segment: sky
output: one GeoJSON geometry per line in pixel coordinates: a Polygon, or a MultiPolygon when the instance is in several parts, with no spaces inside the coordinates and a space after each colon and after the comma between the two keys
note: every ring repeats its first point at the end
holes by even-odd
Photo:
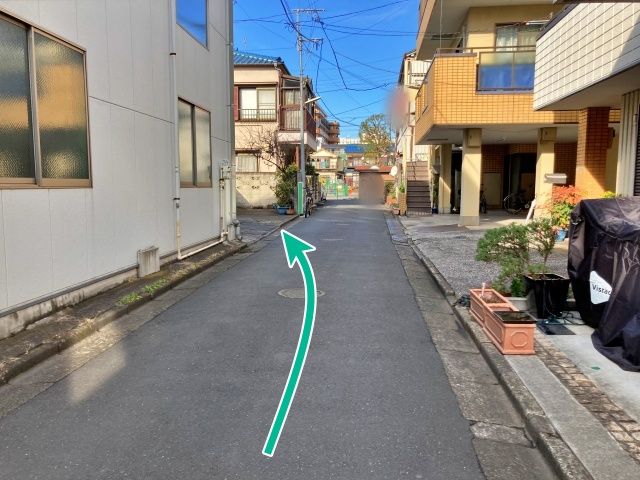
{"type": "Polygon", "coordinates": [[[318,14],[322,24],[308,14],[301,14],[302,25],[300,31],[308,38],[323,38],[321,44],[306,43],[304,54],[304,74],[312,78],[316,94],[322,97],[320,104],[330,119],[337,119],[341,125],[341,137],[357,137],[360,123],[372,114],[385,113],[388,96],[397,84],[403,54],[415,48],[419,0],[234,0],[234,47],[239,50],[282,58],[293,75],[298,75],[299,65],[295,31],[288,23],[283,4],[290,10],[290,18],[295,20],[294,8],[313,8],[325,10],[318,14]]]}

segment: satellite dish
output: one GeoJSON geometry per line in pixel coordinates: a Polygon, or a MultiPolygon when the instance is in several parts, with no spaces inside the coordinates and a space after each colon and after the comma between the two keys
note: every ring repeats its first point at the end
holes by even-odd
{"type": "Polygon", "coordinates": [[[390,175],[395,177],[397,175],[398,171],[398,170],[397,166],[393,166],[390,172],[390,175]]]}

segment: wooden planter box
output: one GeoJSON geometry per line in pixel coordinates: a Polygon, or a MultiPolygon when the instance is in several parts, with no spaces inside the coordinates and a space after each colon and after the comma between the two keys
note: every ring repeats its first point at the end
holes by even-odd
{"type": "Polygon", "coordinates": [[[485,321],[484,329],[487,335],[502,354],[509,355],[528,355],[535,354],[534,345],[534,335],[536,320],[528,314],[524,312],[493,312],[485,321]]]}
{"type": "Polygon", "coordinates": [[[504,297],[495,290],[493,289],[484,289],[484,296],[482,293],[482,289],[470,289],[470,315],[483,327],[483,329],[488,317],[492,315],[494,311],[516,311],[515,307],[504,297]]]}
{"type": "Polygon", "coordinates": [[[397,199],[399,207],[399,214],[402,215],[406,215],[407,207],[407,196],[406,192],[404,193],[398,193],[398,197],[397,199]]]}

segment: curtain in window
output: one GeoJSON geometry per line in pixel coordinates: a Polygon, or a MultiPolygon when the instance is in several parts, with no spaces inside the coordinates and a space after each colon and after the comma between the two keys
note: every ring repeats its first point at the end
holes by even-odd
{"type": "Polygon", "coordinates": [[[518,43],[518,34],[516,25],[507,25],[505,26],[498,26],[496,29],[496,48],[502,48],[515,47],[518,43]]]}
{"type": "Polygon", "coordinates": [[[251,154],[236,154],[236,172],[258,172],[257,165],[257,159],[255,155],[251,154]]]}
{"type": "Polygon", "coordinates": [[[299,104],[299,90],[284,90],[284,104],[287,105],[294,105],[299,104]]]}
{"type": "Polygon", "coordinates": [[[276,100],[275,89],[259,89],[258,92],[258,108],[262,110],[263,109],[267,110],[269,109],[273,110],[276,106],[276,100]]]}

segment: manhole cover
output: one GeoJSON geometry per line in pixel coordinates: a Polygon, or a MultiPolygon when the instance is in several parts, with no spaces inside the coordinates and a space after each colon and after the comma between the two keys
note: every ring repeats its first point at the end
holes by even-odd
{"type": "MultiPolygon", "coordinates": [[[[295,288],[293,289],[284,289],[279,291],[277,294],[286,298],[297,299],[302,299],[306,296],[303,288],[295,288]]],[[[318,297],[324,296],[326,292],[319,290],[317,290],[318,297]]]]}

